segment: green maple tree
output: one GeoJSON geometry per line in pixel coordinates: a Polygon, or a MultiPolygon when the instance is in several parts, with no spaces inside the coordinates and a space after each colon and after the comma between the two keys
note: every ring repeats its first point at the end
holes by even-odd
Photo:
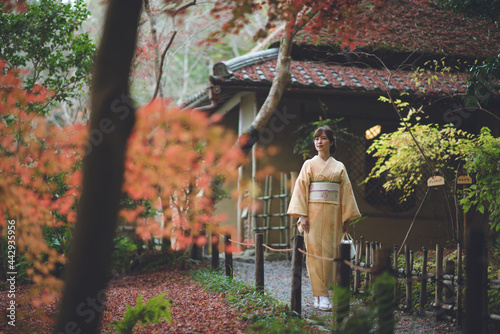
{"type": "Polygon", "coordinates": [[[36,85],[41,85],[51,91],[50,97],[42,104],[32,106],[41,113],[48,113],[49,107],[55,103],[64,101],[71,105],[73,99],[83,95],[85,88],[89,83],[94,54],[96,49],[88,34],[80,31],[82,24],[87,18],[89,14],[84,1],[80,0],[70,3],[48,0],[27,3],[25,10],[19,11],[5,11],[5,4],[0,4],[0,58],[7,62],[7,68],[25,69],[28,73],[24,78],[24,88],[29,91],[36,85]]]}

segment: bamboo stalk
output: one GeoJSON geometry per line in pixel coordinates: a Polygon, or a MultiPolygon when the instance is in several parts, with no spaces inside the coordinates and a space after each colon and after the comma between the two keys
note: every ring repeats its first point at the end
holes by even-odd
{"type": "Polygon", "coordinates": [[[270,244],[271,222],[270,216],[271,212],[272,200],[272,187],[273,179],[271,175],[266,176],[266,183],[268,184],[266,196],[267,197],[265,201],[267,202],[265,214],[266,214],[265,220],[266,232],[266,238],[264,242],[267,244],[270,244]]]}

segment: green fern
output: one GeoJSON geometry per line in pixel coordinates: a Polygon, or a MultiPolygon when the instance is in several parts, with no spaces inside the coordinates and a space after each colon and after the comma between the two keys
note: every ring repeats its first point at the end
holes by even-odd
{"type": "Polygon", "coordinates": [[[162,319],[166,319],[169,324],[171,323],[172,319],[171,310],[170,308],[172,301],[171,299],[165,299],[166,292],[159,295],[148,300],[146,304],[143,303],[143,297],[141,293],[137,298],[136,306],[131,308],[130,304],[126,306],[126,311],[122,320],[112,322],[112,325],[115,329],[117,334],[130,334],[138,322],[140,322],[142,327],[149,323],[158,324],[162,322],[162,319]]]}

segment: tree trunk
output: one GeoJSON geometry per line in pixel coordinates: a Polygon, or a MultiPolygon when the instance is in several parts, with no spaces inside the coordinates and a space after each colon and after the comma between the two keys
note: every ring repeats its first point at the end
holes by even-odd
{"type": "Polygon", "coordinates": [[[292,42],[295,34],[290,32],[285,32],[280,44],[280,47],[277,61],[276,72],[268,95],[264,103],[246,133],[239,138],[238,142],[243,151],[248,154],[253,146],[259,139],[260,134],[267,124],[273,115],[280,101],[285,89],[291,81],[291,58],[292,42]]]}
{"type": "Polygon", "coordinates": [[[86,156],[84,160],[82,194],[79,204],[77,221],[65,276],[65,288],[55,333],[96,333],[98,327],[103,305],[103,298],[108,277],[113,237],[116,225],[123,178],[126,143],[135,121],[134,109],[128,97],[130,68],[135,49],[138,23],[142,5],[142,0],[110,0],[106,17],[103,35],[95,63],[92,88],[90,129],[86,156]]]}

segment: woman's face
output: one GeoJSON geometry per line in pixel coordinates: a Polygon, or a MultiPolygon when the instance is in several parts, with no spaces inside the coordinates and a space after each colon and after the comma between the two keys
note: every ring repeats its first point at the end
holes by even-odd
{"type": "Polygon", "coordinates": [[[314,138],[314,142],[316,150],[317,150],[319,154],[321,152],[325,153],[329,155],[330,153],[330,148],[332,144],[325,133],[323,132],[322,134],[314,138]]]}

